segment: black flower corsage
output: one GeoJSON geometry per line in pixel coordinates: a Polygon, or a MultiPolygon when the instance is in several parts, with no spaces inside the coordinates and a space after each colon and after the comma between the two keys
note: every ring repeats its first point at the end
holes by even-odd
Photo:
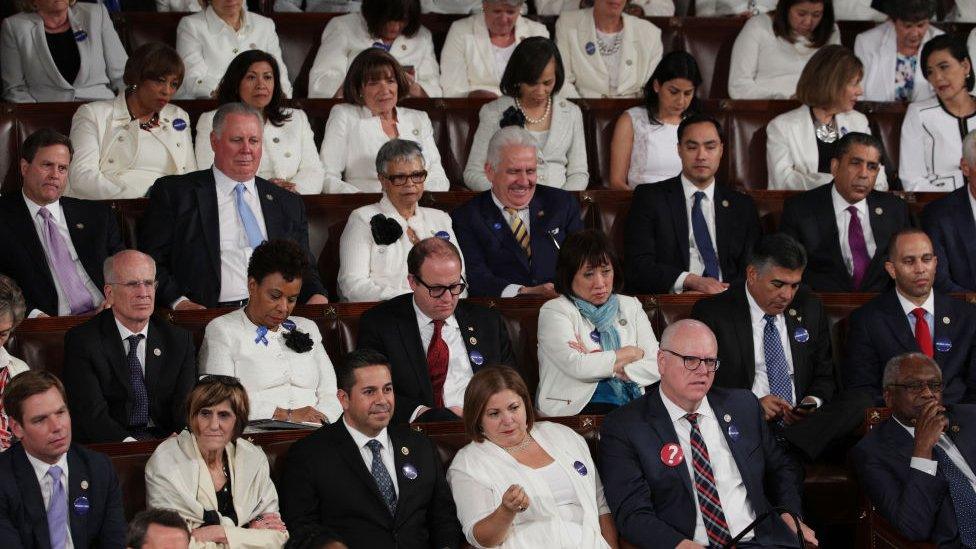
{"type": "Polygon", "coordinates": [[[281,335],[287,347],[299,353],[304,353],[309,351],[313,348],[314,343],[309,334],[298,330],[293,320],[287,319],[282,323],[282,327],[289,331],[281,335]]]}
{"type": "Polygon", "coordinates": [[[388,218],[381,214],[375,214],[370,221],[370,225],[373,238],[376,244],[383,245],[388,245],[397,241],[403,235],[403,230],[400,224],[394,218],[388,218]]]}
{"type": "Polygon", "coordinates": [[[514,106],[511,106],[503,112],[501,120],[499,124],[500,128],[504,128],[510,126],[515,126],[524,127],[526,123],[526,119],[524,113],[519,109],[514,106]]]}

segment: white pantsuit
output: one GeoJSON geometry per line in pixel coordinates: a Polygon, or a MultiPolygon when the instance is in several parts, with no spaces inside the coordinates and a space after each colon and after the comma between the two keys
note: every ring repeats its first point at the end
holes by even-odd
{"type": "MultiPolygon", "coordinates": [[[[856,36],[854,52],[864,65],[863,86],[864,90],[863,101],[895,101],[895,83],[897,60],[897,39],[894,24],[888,21],[856,36]]],[[[921,60],[921,50],[925,43],[944,32],[930,25],[919,49],[913,87],[912,102],[933,97],[934,91],[924,75],[921,60]]]]}

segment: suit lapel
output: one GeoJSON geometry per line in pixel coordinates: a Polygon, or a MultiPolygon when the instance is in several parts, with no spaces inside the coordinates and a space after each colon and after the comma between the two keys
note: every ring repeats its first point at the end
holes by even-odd
{"type": "Polygon", "coordinates": [[[686,270],[689,267],[690,259],[690,252],[689,247],[686,243],[689,236],[688,217],[683,188],[680,176],[677,176],[669,186],[667,196],[668,206],[671,213],[671,217],[673,222],[678,251],[681,256],[682,264],[686,270]]]}
{"type": "Polygon", "coordinates": [[[785,315],[784,314],[787,333],[786,335],[789,344],[793,367],[794,375],[794,396],[797,404],[804,395],[801,393],[801,389],[805,389],[809,383],[809,375],[808,366],[806,362],[806,353],[803,352],[803,346],[807,344],[798,342],[794,336],[798,328],[802,327],[802,323],[798,320],[796,315],[792,315],[787,312],[796,310],[789,306],[785,315]]]}
{"type": "Polygon", "coordinates": [[[283,238],[287,237],[287,223],[283,212],[280,205],[268,187],[268,186],[273,185],[259,178],[255,178],[255,188],[257,192],[264,218],[266,232],[268,239],[277,238],[283,238]]]}
{"type": "MultiPolygon", "coordinates": [[[[36,226],[31,218],[23,195],[19,193],[3,200],[4,217],[9,216],[7,223],[19,242],[28,252],[34,263],[36,271],[46,278],[52,293],[56,293],[53,277],[44,252],[36,226]]],[[[55,294],[54,300],[55,304],[57,299],[55,294]]]]}
{"type": "Polygon", "coordinates": [[[405,294],[395,313],[398,318],[397,327],[399,334],[399,339],[403,346],[403,354],[414,367],[414,372],[418,386],[422,389],[426,402],[433,402],[433,387],[427,369],[427,359],[417,320],[416,313],[413,307],[413,299],[412,294],[405,294]]]}
{"type": "MultiPolygon", "coordinates": [[[[480,206],[481,210],[481,219],[486,223],[488,232],[495,238],[516,257],[523,266],[526,272],[530,272],[529,263],[528,259],[526,255],[515,239],[507,219],[496,206],[489,190],[483,194],[480,206]]],[[[532,243],[532,236],[530,233],[530,246],[532,243]]]]}
{"type": "Polygon", "coordinates": [[[840,240],[832,198],[832,191],[834,187],[833,182],[820,188],[824,189],[816,196],[820,204],[814,204],[813,212],[823,212],[826,216],[820,224],[821,230],[821,241],[827,243],[832,264],[842,266],[837,274],[841,276],[845,286],[851,288],[852,283],[850,274],[847,269],[840,245],[840,240]]]}
{"type": "MultiPolygon", "coordinates": [[[[726,270],[725,266],[729,264],[723,260],[729,259],[729,249],[730,241],[733,236],[731,229],[735,228],[734,221],[730,212],[730,202],[728,194],[731,191],[727,191],[715,182],[714,184],[714,194],[713,206],[716,240],[716,250],[720,267],[724,275],[726,270]]],[[[724,281],[729,280],[723,276],[724,281]]]]}
{"type": "Polygon", "coordinates": [[[905,314],[895,293],[897,290],[892,290],[882,295],[881,307],[884,314],[883,316],[889,329],[901,346],[903,351],[911,351],[918,352],[919,348],[906,315],[905,314]]]}
{"type": "Polygon", "coordinates": [[[145,385],[150,404],[150,412],[154,394],[154,390],[159,382],[163,367],[167,358],[160,331],[155,324],[155,319],[151,317],[147,334],[145,366],[145,385]]]}
{"type": "Polygon", "coordinates": [[[467,310],[463,302],[459,302],[455,309],[454,316],[458,323],[461,338],[464,343],[468,356],[466,359],[470,363],[473,373],[477,373],[488,361],[488,357],[483,352],[478,349],[479,335],[477,328],[471,321],[471,319],[467,314],[467,310]],[[484,357],[480,365],[469,359],[474,351],[477,351],[484,357]]]}
{"type": "Polygon", "coordinates": [[[103,265],[97,265],[96,254],[94,247],[96,243],[95,237],[92,233],[93,228],[90,220],[85,214],[85,210],[73,201],[61,199],[60,203],[65,216],[65,220],[72,243],[85,270],[94,283],[102,277],[94,277],[91,273],[100,273],[103,265]]]}
{"type": "MultiPolygon", "coordinates": [[[[960,260],[966,261],[968,266],[967,272],[976,277],[976,265],[973,264],[973,258],[976,258],[976,223],[969,198],[969,192],[968,187],[964,187],[963,191],[955,202],[952,210],[952,226],[958,233],[959,239],[963,245],[966,252],[962,257],[953,257],[953,261],[960,260]]],[[[944,259],[948,262],[948,257],[944,259]]]]}
{"type": "Polygon", "coordinates": [[[87,465],[75,449],[69,449],[68,456],[69,477],[68,498],[68,511],[71,534],[75,547],[83,547],[87,545],[88,535],[87,530],[88,526],[87,521],[88,513],[80,514],[75,511],[74,501],[81,502],[80,498],[85,497],[90,507],[91,503],[87,488],[92,481],[87,465]],[[82,489],[82,483],[86,488],[82,489]]]}
{"type": "MultiPolygon", "coordinates": [[[[69,89],[73,87],[73,83],[67,81],[58,69],[48,46],[42,20],[39,15],[35,13],[30,15],[32,21],[34,24],[33,33],[34,45],[33,52],[35,60],[40,63],[50,79],[54,82],[62,86],[63,89],[69,89]]],[[[79,69],[79,76],[83,69],[84,62],[79,69]]],[[[73,10],[69,9],[68,12],[70,17],[73,10]]],[[[71,30],[75,30],[73,21],[71,30]]],[[[81,49],[79,46],[79,55],[81,55],[81,49]]]]}
{"type": "MultiPolygon", "coordinates": [[[[669,414],[663,403],[659,384],[647,400],[648,412],[648,420],[652,429],[656,432],[658,437],[664,444],[671,443],[681,445],[669,414]]],[[[691,505],[697,509],[696,497],[692,487],[690,474],[682,462],[678,466],[666,468],[679,479],[691,499],[691,505]]],[[[687,454],[684,459],[692,459],[687,454]]]]}
{"type": "Polygon", "coordinates": [[[202,228],[210,257],[214,275],[218,283],[217,287],[219,288],[221,275],[220,262],[219,223],[219,215],[217,206],[216,185],[212,170],[205,170],[205,180],[200,181],[196,189],[196,195],[202,228]]]}
{"type": "Polygon", "coordinates": [[[398,492],[396,515],[397,524],[404,518],[407,511],[412,511],[412,500],[416,495],[415,484],[419,476],[425,474],[433,474],[433,471],[425,471],[420,469],[415,461],[408,459],[412,456],[417,458],[416,448],[411,447],[393,430],[388,427],[388,432],[392,446],[390,450],[393,454],[395,471],[389,472],[397,478],[398,492]],[[406,477],[404,473],[407,464],[412,466],[417,475],[412,479],[406,477]]]}
{"type": "Polygon", "coordinates": [[[872,191],[867,198],[868,215],[876,247],[874,255],[865,274],[864,282],[870,281],[882,270],[889,240],[894,230],[891,221],[891,212],[887,212],[878,202],[879,195],[872,191]]]}
{"type": "Polygon", "coordinates": [[[933,343],[946,341],[950,343],[950,349],[944,352],[938,350],[938,345],[934,345],[934,356],[941,367],[943,361],[938,359],[951,351],[951,345],[958,343],[962,344],[962,340],[957,342],[957,327],[960,324],[949,306],[948,297],[942,296],[935,294],[934,299],[934,326],[930,327],[933,339],[933,343]]]}
{"type": "Polygon", "coordinates": [[[27,458],[22,444],[17,444],[8,451],[13,452],[12,463],[24,510],[31,525],[35,540],[39,549],[49,549],[51,545],[42,493],[34,470],[27,458]]]}
{"type": "MultiPolygon", "coordinates": [[[[560,231],[559,227],[549,227],[549,213],[546,209],[546,205],[537,190],[529,205],[529,224],[531,248],[533,257],[530,272],[534,272],[540,266],[554,265],[555,262],[549,259],[558,253],[554,240],[560,231]]],[[[520,250],[520,256],[525,259],[525,254],[520,250]]]]}
{"type": "MultiPolygon", "coordinates": [[[[119,382],[126,388],[127,396],[127,402],[131,403],[133,399],[133,394],[125,351],[118,328],[111,310],[107,310],[99,314],[102,339],[102,348],[119,382]]],[[[127,403],[127,414],[130,405],[127,403]]],[[[147,356],[151,353],[147,352],[147,356]]]]}
{"type": "Polygon", "coordinates": [[[388,509],[385,501],[381,494],[374,478],[364,462],[360,449],[356,444],[344,422],[341,418],[337,426],[336,435],[338,438],[338,451],[349,467],[365,486],[370,493],[375,497],[383,509],[388,509]]]}
{"type": "Polygon", "coordinates": [[[75,10],[69,9],[68,14],[71,24],[71,29],[75,37],[78,50],[80,63],[78,73],[75,79],[76,82],[88,82],[90,78],[92,60],[95,56],[92,43],[93,39],[91,35],[94,29],[91,29],[91,17],[84,20],[79,19],[76,15],[83,15],[80,12],[76,13],[75,10]],[[78,37],[84,35],[84,39],[78,41],[78,37]]]}
{"type": "Polygon", "coordinates": [[[734,316],[733,323],[739,344],[740,356],[741,363],[745,372],[748,387],[752,387],[756,375],[755,360],[754,337],[752,331],[752,320],[750,308],[746,294],[747,290],[744,283],[739,284],[733,297],[734,301],[733,311],[734,316]]]}

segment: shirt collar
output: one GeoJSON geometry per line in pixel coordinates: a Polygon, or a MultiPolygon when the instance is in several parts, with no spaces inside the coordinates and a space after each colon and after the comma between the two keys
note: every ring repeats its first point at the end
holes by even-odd
{"type": "MultiPolygon", "coordinates": [[[[767,313],[760,307],[751,294],[746,284],[745,288],[745,292],[749,306],[752,323],[755,324],[760,321],[764,321],[764,317],[767,313]]],[[[771,315],[777,320],[782,315],[771,315]]]]}
{"type": "Polygon", "coordinates": [[[25,455],[33,468],[38,479],[42,479],[46,476],[48,471],[52,466],[56,465],[60,467],[62,471],[62,476],[64,476],[68,473],[67,454],[62,454],[56,463],[52,464],[49,464],[33,456],[28,452],[25,451],[25,455]]]}
{"type": "Polygon", "coordinates": [[[205,11],[205,19],[210,30],[216,33],[225,28],[235,34],[242,33],[246,33],[249,29],[249,21],[250,17],[245,6],[242,6],[241,11],[242,24],[240,30],[236,31],[217,15],[212,6],[208,6],[205,11]]]}
{"type": "Polygon", "coordinates": [[[390,449],[391,453],[392,453],[391,445],[392,446],[386,426],[374,437],[370,437],[361,432],[349,424],[344,414],[343,416],[343,421],[348,431],[352,437],[357,447],[361,449],[366,447],[366,445],[369,441],[374,439],[379,441],[383,448],[390,449]]]}
{"type": "MultiPolygon", "coordinates": [[[[679,406],[666,396],[663,390],[659,390],[662,401],[671,419],[672,423],[677,423],[685,417],[689,413],[679,406]]],[[[709,405],[707,395],[699,404],[698,408],[695,413],[699,414],[699,416],[714,417],[714,413],[709,405]]]]}
{"type": "Polygon", "coordinates": [[[22,192],[22,194],[29,212],[32,220],[36,218],[40,209],[44,207],[50,212],[53,218],[57,223],[61,223],[62,213],[59,200],[45,206],[42,206],[34,202],[22,192]]]}
{"type": "Polygon", "coordinates": [[[704,192],[708,201],[713,203],[715,184],[714,179],[703,189],[696,186],[682,173],[680,176],[682,187],[686,201],[691,200],[696,192],[700,191],[704,192]]]}
{"type": "MultiPolygon", "coordinates": [[[[421,311],[414,298],[410,301],[415,311],[417,322],[419,327],[422,327],[432,323],[434,321],[424,313],[421,311]]],[[[454,315],[453,314],[446,319],[445,320],[445,324],[454,327],[460,327],[454,315]]],[[[422,291],[427,291],[427,289],[421,285],[422,291]]]]}
{"type": "MultiPolygon", "coordinates": [[[[493,202],[496,206],[503,214],[508,214],[505,210],[506,206],[503,205],[494,192],[494,189],[488,189],[493,202]]],[[[519,212],[528,211],[530,207],[528,203],[526,206],[517,210],[519,212]]],[[[529,203],[531,204],[531,198],[529,203]]]]}
{"type": "Polygon", "coordinates": [[[853,204],[848,203],[839,193],[836,188],[836,183],[834,183],[831,188],[831,195],[833,207],[836,216],[838,216],[850,206],[855,206],[861,215],[866,215],[867,209],[866,198],[859,201],[853,204]]]}
{"type": "Polygon", "coordinates": [[[120,335],[121,339],[124,340],[133,335],[141,335],[147,339],[148,337],[148,321],[146,324],[140,331],[136,332],[131,331],[120,322],[117,317],[112,316],[115,322],[120,335]]]}
{"type": "MultiPolygon", "coordinates": [[[[896,289],[895,293],[902,308],[906,315],[912,314],[912,311],[918,307],[908,299],[903,296],[900,291],[896,289]]],[[[921,306],[926,312],[934,317],[934,292],[930,291],[928,296],[921,306]]]]}
{"type": "Polygon", "coordinates": [[[212,168],[218,195],[225,194],[231,194],[239,183],[243,183],[249,192],[256,196],[256,184],[253,176],[250,180],[241,182],[234,180],[222,172],[214,165],[212,168]]]}

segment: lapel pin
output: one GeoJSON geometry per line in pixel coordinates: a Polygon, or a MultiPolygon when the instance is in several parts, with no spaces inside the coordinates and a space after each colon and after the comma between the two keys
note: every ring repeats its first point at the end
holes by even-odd
{"type": "Polygon", "coordinates": [[[939,338],[935,342],[935,349],[939,352],[946,352],[950,351],[952,347],[952,343],[950,339],[944,336],[939,338]]]}
{"type": "Polygon", "coordinates": [[[74,500],[73,505],[73,509],[76,515],[81,516],[87,515],[90,509],[90,503],[87,497],[83,496],[79,496],[74,500]]]}
{"type": "Polygon", "coordinates": [[[796,316],[797,312],[795,309],[791,308],[788,310],[788,314],[791,316],[796,316]]]}
{"type": "Polygon", "coordinates": [[[622,326],[626,326],[628,323],[626,319],[622,318],[619,320],[619,324],[622,326]]]}
{"type": "Polygon", "coordinates": [[[794,340],[799,343],[805,343],[810,339],[809,333],[804,327],[798,326],[794,332],[794,340]]]}
{"type": "Polygon", "coordinates": [[[578,460],[573,463],[574,468],[581,476],[585,476],[589,473],[584,463],[578,460]]]}
{"type": "Polygon", "coordinates": [[[249,45],[250,49],[257,49],[257,47],[256,43],[250,43],[249,45]]]}
{"type": "Polygon", "coordinates": [[[943,324],[947,325],[950,324],[950,319],[948,316],[944,316],[942,320],[943,324]]]}
{"type": "Polygon", "coordinates": [[[876,215],[882,215],[883,213],[883,208],[880,207],[876,207],[874,211],[876,215]]]}
{"type": "Polygon", "coordinates": [[[683,461],[683,453],[681,448],[678,444],[671,442],[673,443],[668,443],[663,446],[660,452],[660,460],[666,465],[673,468],[679,466],[683,461]]]}
{"type": "Polygon", "coordinates": [[[545,211],[543,210],[539,210],[539,211],[537,214],[537,218],[540,218],[544,217],[545,213],[545,211]]]}
{"type": "Polygon", "coordinates": [[[419,136],[419,129],[416,129],[416,128],[412,130],[413,135],[415,136],[419,136]]]}
{"type": "Polygon", "coordinates": [[[595,54],[596,52],[596,47],[594,43],[592,42],[587,42],[585,45],[585,50],[587,54],[591,56],[595,54]]]}
{"type": "Polygon", "coordinates": [[[471,326],[467,326],[469,327],[467,328],[469,332],[473,332],[474,330],[475,329],[471,326]]]}
{"type": "Polygon", "coordinates": [[[160,349],[158,348],[154,348],[153,351],[154,356],[158,357],[161,356],[162,353],[160,349]]]}
{"type": "Polygon", "coordinates": [[[178,131],[182,131],[186,130],[187,126],[186,121],[181,118],[178,118],[173,121],[172,125],[174,129],[178,131]]]}
{"type": "Polygon", "coordinates": [[[270,194],[266,194],[265,197],[268,201],[272,201],[274,200],[273,196],[269,193],[270,194]]]}
{"type": "Polygon", "coordinates": [[[958,433],[960,430],[960,426],[958,425],[952,425],[950,429],[951,429],[951,432],[956,433],[958,433]]]}
{"type": "Polygon", "coordinates": [[[401,50],[405,51],[407,50],[407,46],[404,44],[402,45],[401,46],[401,50]]]}
{"type": "Polygon", "coordinates": [[[740,432],[735,424],[729,424],[727,431],[729,438],[733,441],[738,441],[740,437],[740,432]]]}
{"type": "Polygon", "coordinates": [[[418,476],[417,470],[412,464],[408,463],[402,467],[402,471],[405,478],[412,480],[416,479],[418,476]]]}
{"type": "Polygon", "coordinates": [[[405,446],[403,447],[401,447],[401,453],[405,456],[409,455],[409,449],[405,446]]]}
{"type": "Polygon", "coordinates": [[[728,208],[730,205],[728,200],[722,200],[721,204],[722,204],[723,207],[728,208]]]}
{"type": "Polygon", "coordinates": [[[77,229],[81,230],[85,227],[83,223],[77,223],[76,226],[77,229]]]}
{"type": "Polygon", "coordinates": [[[469,358],[472,363],[477,366],[480,366],[484,364],[484,356],[480,352],[476,350],[472,350],[469,354],[469,358]]]}
{"type": "Polygon", "coordinates": [[[280,138],[278,137],[274,137],[272,140],[272,142],[277,144],[278,143],[280,142],[280,138]]]}
{"type": "Polygon", "coordinates": [[[499,230],[502,228],[502,224],[498,222],[497,222],[492,225],[494,230],[499,230]]]}
{"type": "Polygon", "coordinates": [[[727,423],[731,422],[731,415],[729,414],[725,414],[723,417],[724,421],[727,423]]]}
{"type": "Polygon", "coordinates": [[[472,337],[469,338],[469,343],[472,345],[477,345],[478,342],[476,338],[472,336],[472,337]]]}
{"type": "Polygon", "coordinates": [[[89,484],[87,480],[82,480],[80,484],[80,488],[83,490],[87,490],[89,488],[89,484]]]}
{"type": "Polygon", "coordinates": [[[799,317],[798,315],[797,320],[798,322],[802,322],[802,317],[799,317]]]}

